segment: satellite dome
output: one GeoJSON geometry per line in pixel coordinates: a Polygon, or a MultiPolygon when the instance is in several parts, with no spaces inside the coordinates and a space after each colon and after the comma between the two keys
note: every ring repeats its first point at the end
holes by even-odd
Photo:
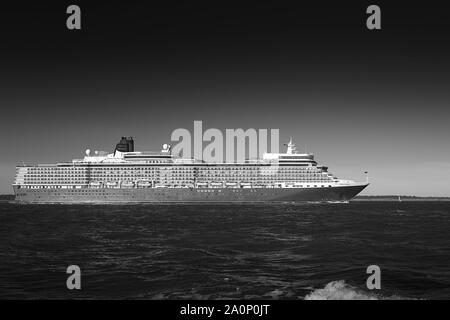
{"type": "Polygon", "coordinates": [[[168,149],[168,144],[163,144],[163,149],[168,149]]]}
{"type": "Polygon", "coordinates": [[[86,152],[86,156],[90,156],[91,149],[90,151],[90,149],[86,149],[85,154],[86,152]]]}

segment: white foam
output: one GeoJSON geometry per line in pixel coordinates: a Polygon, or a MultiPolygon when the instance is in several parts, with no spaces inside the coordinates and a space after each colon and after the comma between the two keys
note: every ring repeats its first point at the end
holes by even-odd
{"type": "Polygon", "coordinates": [[[350,285],[346,284],[344,280],[340,280],[338,281],[333,281],[329,283],[322,289],[317,289],[313,291],[304,298],[306,300],[376,300],[387,299],[389,300],[406,299],[398,296],[384,297],[380,295],[373,293],[368,293],[354,287],[350,285]]]}

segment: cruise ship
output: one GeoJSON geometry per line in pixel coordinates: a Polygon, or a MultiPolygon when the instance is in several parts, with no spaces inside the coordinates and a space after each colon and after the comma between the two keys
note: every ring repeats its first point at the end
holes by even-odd
{"type": "Polygon", "coordinates": [[[286,153],[264,153],[261,159],[247,160],[237,163],[208,163],[201,160],[184,158],[172,153],[170,145],[165,144],[160,152],[135,151],[133,137],[122,137],[112,153],[86,150],[84,158],[56,164],[20,165],[16,167],[16,174],[13,186],[16,201],[22,203],[132,203],[245,202],[347,202],[368,186],[368,182],[362,183],[339,179],[329,172],[327,166],[319,165],[314,159],[314,155],[309,153],[298,153],[291,139],[287,145],[286,153]]]}

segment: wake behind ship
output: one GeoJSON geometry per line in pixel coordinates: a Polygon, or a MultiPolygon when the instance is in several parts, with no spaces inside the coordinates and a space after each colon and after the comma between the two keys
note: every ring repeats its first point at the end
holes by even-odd
{"type": "Polygon", "coordinates": [[[193,159],[184,159],[172,153],[170,146],[165,144],[160,152],[134,152],[134,140],[130,137],[123,137],[112,153],[97,151],[92,155],[88,149],[83,159],[75,159],[71,162],[28,166],[24,165],[16,167],[16,176],[13,185],[16,201],[26,203],[119,203],[132,202],[136,203],[147,202],[151,203],[168,202],[258,202],[291,201],[295,202],[308,201],[349,201],[366,187],[369,183],[359,183],[349,180],[341,180],[329,173],[326,166],[318,165],[311,153],[297,153],[292,140],[287,145],[287,153],[265,153],[261,159],[249,160],[239,163],[208,163],[193,159]]]}

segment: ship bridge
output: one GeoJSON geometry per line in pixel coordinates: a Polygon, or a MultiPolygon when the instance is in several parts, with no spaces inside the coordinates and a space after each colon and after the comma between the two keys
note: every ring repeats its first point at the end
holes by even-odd
{"type": "Polygon", "coordinates": [[[286,153],[264,153],[263,160],[273,163],[274,161],[280,165],[289,165],[314,166],[318,164],[314,159],[314,155],[309,153],[297,153],[296,147],[291,138],[288,144],[284,144],[287,148],[286,153]]]}

